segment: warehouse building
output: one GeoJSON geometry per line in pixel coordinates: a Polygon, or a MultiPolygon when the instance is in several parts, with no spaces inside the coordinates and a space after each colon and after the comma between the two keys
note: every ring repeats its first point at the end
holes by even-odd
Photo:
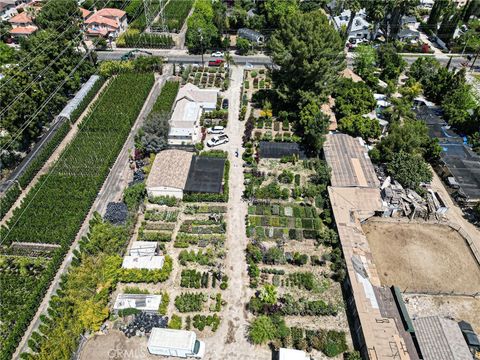
{"type": "Polygon", "coordinates": [[[171,149],[158,153],[153,163],[148,177],[146,182],[147,192],[149,197],[167,196],[173,196],[179,199],[183,199],[184,193],[221,193],[223,190],[223,179],[225,164],[225,159],[205,156],[197,156],[190,152],[181,150],[171,149]]]}
{"type": "Polygon", "coordinates": [[[324,147],[325,159],[332,170],[331,185],[328,189],[333,212],[347,268],[347,277],[344,287],[347,298],[347,306],[352,317],[352,337],[356,346],[364,359],[397,359],[402,360],[419,359],[410,335],[404,331],[398,311],[389,305],[382,293],[389,294],[390,289],[381,286],[379,277],[368,242],[361,225],[362,222],[373,216],[383,208],[380,192],[380,185],[365,146],[359,140],[344,134],[328,134],[324,147]]]}

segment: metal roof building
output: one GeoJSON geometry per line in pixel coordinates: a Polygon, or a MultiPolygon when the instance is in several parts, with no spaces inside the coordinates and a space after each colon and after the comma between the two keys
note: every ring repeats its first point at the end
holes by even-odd
{"type": "Polygon", "coordinates": [[[245,39],[249,40],[251,42],[258,44],[262,44],[265,40],[264,36],[260,33],[254,30],[253,30],[246,28],[240,28],[237,33],[238,36],[245,39]]]}
{"type": "Polygon", "coordinates": [[[459,327],[456,321],[436,316],[413,319],[416,337],[418,341],[422,355],[424,360],[464,360],[473,359],[471,354],[459,327]]]}
{"type": "Polygon", "coordinates": [[[346,281],[347,305],[352,316],[352,336],[356,345],[364,358],[373,360],[386,359],[411,360],[418,359],[416,352],[410,350],[411,337],[404,330],[397,311],[394,307],[384,302],[379,290],[390,289],[381,286],[379,277],[367,239],[362,229],[361,223],[382,209],[382,202],[380,194],[380,185],[371,161],[359,140],[344,134],[328,134],[324,148],[325,158],[332,170],[331,185],[328,189],[329,195],[342,249],[345,259],[348,277],[346,281]]]}
{"type": "Polygon", "coordinates": [[[119,310],[123,310],[128,308],[132,308],[149,313],[157,313],[161,302],[161,295],[141,294],[118,294],[114,304],[113,308],[116,314],[119,310]]]}

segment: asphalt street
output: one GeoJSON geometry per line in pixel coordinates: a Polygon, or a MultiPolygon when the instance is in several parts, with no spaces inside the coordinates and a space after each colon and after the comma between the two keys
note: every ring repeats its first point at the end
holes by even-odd
{"type": "MultiPolygon", "coordinates": [[[[202,55],[191,55],[185,50],[145,49],[140,49],[140,50],[151,53],[155,56],[161,56],[166,58],[169,63],[194,64],[200,64],[202,61],[202,55]]],[[[442,53],[433,55],[427,54],[401,54],[408,64],[412,64],[418,57],[427,56],[434,56],[441,64],[446,65],[452,56],[451,67],[460,68],[462,63],[466,63],[467,59],[457,54],[453,54],[451,55],[442,53]]],[[[262,53],[246,56],[235,55],[232,51],[233,60],[236,65],[244,65],[248,64],[255,65],[271,65],[272,61],[270,57],[262,53]]],[[[101,51],[97,52],[99,60],[118,60],[133,49],[126,49],[118,49],[107,51],[101,51]]],[[[352,65],[354,53],[349,52],[347,55],[347,61],[349,65],[352,65]]],[[[205,53],[203,60],[205,62],[217,59],[205,53]]]]}

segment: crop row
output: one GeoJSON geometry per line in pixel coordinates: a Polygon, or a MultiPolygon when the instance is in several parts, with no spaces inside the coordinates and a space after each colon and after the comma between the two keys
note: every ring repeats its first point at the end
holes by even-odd
{"type": "Polygon", "coordinates": [[[170,32],[176,31],[178,32],[182,28],[185,21],[192,7],[194,0],[184,0],[182,1],[169,1],[165,7],[164,11],[167,22],[167,26],[170,32]]]}
{"type": "Polygon", "coordinates": [[[51,261],[35,285],[26,293],[14,319],[5,319],[6,323],[10,325],[10,331],[7,337],[1,340],[2,348],[0,359],[9,359],[34,314],[48,286],[70,245],[76,235],[103,183],[140,111],[154,81],[153,74],[121,74],[113,80],[101,98],[95,103],[95,110],[88,114],[79,127],[80,131],[48,173],[40,178],[37,184],[27,195],[21,206],[15,210],[13,217],[2,230],[2,239],[6,245],[16,241],[60,244],[61,248],[56,252],[51,261]]]}
{"type": "MultiPolygon", "coordinates": [[[[30,163],[23,173],[18,179],[20,186],[24,189],[31,181],[46,162],[68,133],[70,130],[70,124],[67,122],[63,122],[58,128],[52,137],[43,147],[30,163]]],[[[106,79],[100,78],[94,85],[72,113],[70,121],[74,123],[80,116],[104,83],[106,79]]],[[[8,211],[18,198],[21,193],[17,186],[13,186],[2,198],[1,203],[0,218],[3,218],[8,211]]]]}

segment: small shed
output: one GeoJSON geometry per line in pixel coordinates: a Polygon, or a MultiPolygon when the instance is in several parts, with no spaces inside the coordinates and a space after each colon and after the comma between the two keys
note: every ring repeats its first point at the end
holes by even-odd
{"type": "Polygon", "coordinates": [[[130,256],[155,256],[156,253],[157,243],[153,241],[134,241],[131,247],[129,252],[130,256]]]}
{"type": "Polygon", "coordinates": [[[122,264],[122,268],[127,269],[143,269],[154,270],[162,268],[165,260],[164,256],[125,256],[122,264]]]}
{"type": "Polygon", "coordinates": [[[158,310],[161,303],[161,295],[141,294],[118,294],[113,307],[114,312],[117,314],[119,310],[124,310],[129,308],[133,308],[147,313],[151,313],[156,314],[158,310]]]}
{"type": "Polygon", "coordinates": [[[238,37],[246,39],[255,44],[260,45],[264,43],[265,42],[265,38],[262,34],[257,31],[246,28],[240,28],[237,33],[238,37]]]}

